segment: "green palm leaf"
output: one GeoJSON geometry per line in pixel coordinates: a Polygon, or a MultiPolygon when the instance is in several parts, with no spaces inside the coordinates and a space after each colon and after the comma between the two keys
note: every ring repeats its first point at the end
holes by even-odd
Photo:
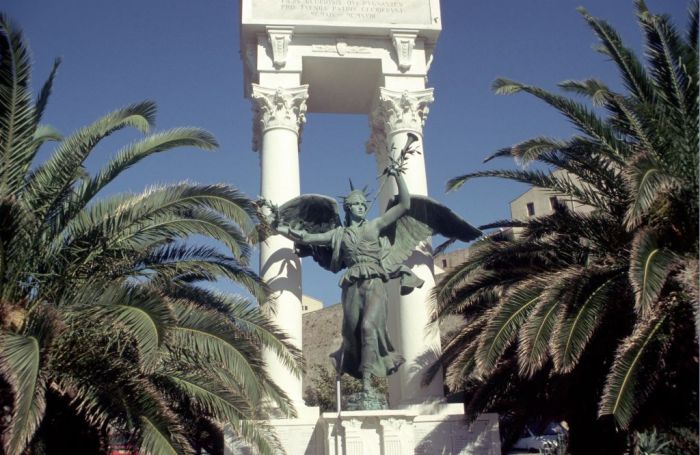
{"type": "Polygon", "coordinates": [[[94,304],[94,309],[81,308],[74,312],[74,317],[81,318],[91,315],[98,324],[105,324],[118,330],[122,328],[135,342],[138,347],[139,359],[143,371],[152,371],[156,364],[161,346],[167,341],[169,330],[175,325],[175,314],[163,299],[141,287],[113,286],[102,291],[100,297],[94,304]]]}
{"type": "Polygon", "coordinates": [[[630,202],[625,218],[625,223],[629,231],[632,230],[640,224],[658,199],[664,196],[666,192],[678,187],[678,182],[671,176],[665,173],[658,163],[648,155],[642,154],[628,167],[625,173],[625,179],[633,199],[630,202]]]}
{"type": "Polygon", "coordinates": [[[607,102],[611,94],[609,87],[601,81],[597,79],[588,79],[583,81],[567,80],[558,84],[559,87],[566,91],[586,96],[590,98],[594,106],[604,106],[607,102]]]}
{"type": "Polygon", "coordinates": [[[248,255],[250,235],[243,234],[253,232],[255,212],[252,202],[235,189],[224,185],[192,186],[183,183],[160,188],[153,188],[137,196],[127,195],[118,196],[97,202],[84,209],[69,221],[53,239],[48,250],[49,256],[60,256],[66,250],[83,241],[87,241],[90,248],[89,254],[93,259],[109,248],[135,249],[143,252],[149,247],[158,246],[166,239],[198,233],[210,236],[223,242],[237,255],[240,262],[245,264],[248,255]],[[103,245],[94,249],[96,239],[103,245]]]}
{"type": "Polygon", "coordinates": [[[484,159],[484,162],[488,162],[497,157],[511,157],[515,159],[517,163],[524,166],[535,160],[544,153],[557,151],[567,146],[566,142],[556,139],[545,137],[538,137],[521,142],[511,147],[502,149],[484,159]]]}
{"type": "Polygon", "coordinates": [[[642,314],[648,312],[659,296],[670,272],[676,260],[676,255],[669,249],[659,246],[657,236],[651,229],[645,229],[638,232],[633,240],[630,258],[629,279],[635,294],[635,309],[642,314]]]}
{"type": "Polygon", "coordinates": [[[601,120],[591,111],[584,106],[567,98],[550,93],[537,87],[530,86],[506,79],[496,79],[491,88],[498,94],[511,94],[523,91],[532,95],[544,101],[562,113],[580,130],[599,142],[604,149],[613,157],[623,158],[630,154],[625,144],[616,137],[614,132],[607,123],[601,120]]]}
{"type": "Polygon", "coordinates": [[[6,332],[0,335],[0,373],[11,386],[13,390],[12,416],[4,439],[5,451],[8,455],[18,455],[23,453],[38,427],[43,417],[46,404],[45,399],[45,381],[40,374],[40,343],[38,337],[30,335],[27,336],[6,332]]]}
{"type": "Polygon", "coordinates": [[[22,33],[4,15],[0,17],[0,91],[0,148],[0,192],[7,194],[16,194],[20,189],[18,183],[23,176],[22,171],[25,161],[25,155],[32,141],[36,125],[34,108],[29,87],[31,67],[29,51],[23,41],[22,33]]]}
{"type": "Polygon", "coordinates": [[[145,416],[140,416],[141,429],[141,444],[139,448],[139,453],[143,453],[147,455],[179,455],[185,453],[194,453],[191,450],[187,451],[178,450],[178,445],[174,444],[167,429],[162,427],[159,422],[153,420],[145,416]]]}
{"type": "Polygon", "coordinates": [[[466,174],[450,179],[447,183],[447,191],[453,191],[459,188],[465,183],[473,178],[492,177],[502,178],[532,185],[540,188],[549,189],[556,193],[568,195],[572,197],[580,203],[599,208],[605,208],[606,202],[596,191],[592,190],[586,185],[577,184],[568,176],[557,176],[539,171],[505,170],[493,170],[489,171],[483,171],[466,174]]]}
{"type": "Polygon", "coordinates": [[[215,311],[223,317],[242,338],[255,340],[258,345],[267,349],[274,353],[286,368],[301,375],[300,365],[304,363],[302,354],[292,343],[288,336],[278,328],[262,310],[256,305],[242,297],[204,289],[196,286],[178,286],[169,286],[163,290],[170,298],[189,301],[191,305],[215,311]]]}
{"type": "Polygon", "coordinates": [[[510,344],[514,341],[520,328],[541,297],[542,291],[542,284],[535,281],[529,281],[521,284],[511,292],[499,305],[489,312],[488,322],[480,338],[478,349],[476,353],[477,376],[486,376],[495,368],[499,358],[510,344]]]}
{"type": "Polygon", "coordinates": [[[109,240],[106,245],[106,250],[115,249],[125,249],[133,251],[143,250],[153,245],[162,243],[163,239],[174,238],[184,238],[191,235],[200,234],[221,242],[228,248],[239,261],[246,263],[249,255],[250,248],[244,235],[238,226],[225,217],[211,210],[194,209],[184,213],[161,213],[142,223],[132,225],[121,233],[109,240]]]}
{"type": "Polygon", "coordinates": [[[520,330],[518,341],[518,363],[521,376],[531,377],[542,368],[549,357],[549,345],[559,311],[565,305],[567,296],[571,292],[572,283],[583,268],[579,266],[574,266],[562,271],[542,276],[542,281],[547,283],[538,301],[520,330]]]}
{"type": "Polygon", "coordinates": [[[679,57],[684,54],[683,45],[673,26],[669,22],[667,18],[651,14],[642,0],[635,0],[638,12],[639,21],[646,36],[646,49],[651,65],[652,73],[656,81],[656,84],[666,101],[670,103],[686,116],[689,112],[689,107],[687,103],[685,92],[688,82],[688,76],[678,64],[679,57]]]}
{"type": "Polygon", "coordinates": [[[37,168],[29,178],[27,189],[28,193],[32,198],[32,205],[40,214],[44,214],[57,203],[64,193],[75,180],[80,177],[83,163],[88,155],[101,140],[118,130],[131,126],[143,132],[147,132],[154,120],[155,110],[155,104],[150,101],[134,104],[110,113],[91,125],[83,128],[65,139],[49,159],[37,168]]]}
{"type": "Polygon", "coordinates": [[[205,150],[212,150],[219,146],[217,141],[209,132],[196,128],[178,128],[150,135],[145,138],[130,145],[119,152],[116,157],[100,170],[96,176],[85,182],[76,190],[74,199],[70,202],[72,210],[81,209],[103,188],[122,172],[148,156],[175,148],[188,146],[195,147],[205,150]]]}
{"type": "Polygon", "coordinates": [[[137,421],[141,443],[138,452],[150,455],[173,455],[194,454],[184,435],[182,425],[178,422],[174,413],[168,409],[162,396],[148,387],[141,387],[134,400],[129,402],[138,417],[137,421]]]}
{"type": "Polygon", "coordinates": [[[626,87],[628,88],[637,99],[643,102],[651,102],[654,98],[654,90],[652,81],[649,78],[643,66],[632,51],[623,45],[622,41],[618,33],[606,22],[600,19],[590,16],[584,8],[577,8],[589,25],[594,31],[601,41],[606,55],[610,56],[616,63],[626,87]]]}
{"type": "Polygon", "coordinates": [[[602,320],[602,315],[606,308],[610,295],[619,283],[623,275],[619,271],[612,276],[598,270],[592,270],[581,274],[575,285],[574,290],[566,308],[561,312],[556,324],[550,344],[555,370],[564,373],[570,372],[577,364],[589,341],[602,320]]]}
{"type": "Polygon", "coordinates": [[[689,23],[688,27],[687,38],[686,38],[692,50],[697,53],[698,49],[698,37],[699,29],[698,25],[699,21],[699,2],[696,0],[690,2],[690,6],[688,9],[688,19],[689,23]]]}
{"type": "Polygon", "coordinates": [[[654,386],[654,379],[656,375],[650,374],[652,369],[658,368],[660,359],[667,346],[664,330],[667,320],[666,314],[662,311],[656,311],[636,326],[633,332],[618,348],[614,362],[606,381],[598,412],[599,416],[612,415],[619,426],[623,428],[627,428],[640,405],[654,386]]]}
{"type": "Polygon", "coordinates": [[[192,307],[179,307],[179,326],[173,329],[170,344],[172,350],[204,363],[208,362],[223,367],[235,378],[236,382],[250,400],[259,401],[264,393],[257,379],[263,375],[263,364],[260,354],[260,347],[244,337],[237,336],[236,329],[221,316],[214,312],[192,307]]]}
{"type": "Polygon", "coordinates": [[[171,373],[166,377],[203,412],[214,417],[218,422],[230,424],[234,432],[245,441],[253,446],[262,454],[270,454],[279,453],[281,447],[274,436],[274,430],[263,422],[249,420],[257,415],[256,403],[251,403],[243,397],[232,392],[210,378],[199,376],[171,373]]]}
{"type": "Polygon", "coordinates": [[[61,58],[56,58],[52,66],[49,76],[42,86],[37,99],[35,107],[35,122],[38,123],[41,121],[50,96],[57,71],[61,63],[61,58]]]}
{"type": "MultiPolygon", "coordinates": [[[[200,292],[199,288],[179,285],[199,281],[208,281],[212,282],[222,279],[228,279],[237,284],[242,286],[259,301],[266,301],[269,292],[267,286],[260,277],[247,268],[242,266],[234,259],[222,254],[213,248],[202,246],[189,246],[185,244],[172,243],[147,252],[147,254],[137,257],[134,262],[132,275],[150,277],[150,282],[160,290],[167,293],[172,297],[182,298],[182,293],[196,290],[200,292]],[[175,282],[178,286],[169,286],[175,282]]],[[[202,295],[197,294],[191,297],[194,303],[210,305],[213,309],[219,307],[211,301],[216,299],[208,294],[202,295]]],[[[224,298],[236,298],[228,295],[224,298]]]]}

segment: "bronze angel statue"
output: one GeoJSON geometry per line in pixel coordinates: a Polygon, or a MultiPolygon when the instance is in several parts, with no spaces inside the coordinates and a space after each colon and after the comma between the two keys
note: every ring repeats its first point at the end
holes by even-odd
{"type": "Polygon", "coordinates": [[[372,396],[371,376],[383,377],[393,374],[405,360],[393,347],[387,329],[388,293],[386,283],[394,279],[400,280],[401,294],[407,294],[424,283],[403,263],[420,243],[433,234],[440,234],[450,239],[471,241],[482,233],[466,222],[448,208],[427,197],[410,195],[402,176],[405,156],[409,153],[410,137],[399,161],[393,160],[384,173],[385,177],[395,179],[399,192],[383,214],[371,220],[367,220],[368,202],[364,190],[353,190],[342,200],[346,219],[341,223],[336,201],[330,197],[312,194],[300,196],[274,209],[272,225],[276,232],[294,241],[297,254],[302,257],[310,256],[324,268],[335,273],[345,269],[339,283],[342,290],[343,321],[342,326],[342,347],[331,355],[339,374],[347,373],[361,380],[365,397],[372,396]]]}

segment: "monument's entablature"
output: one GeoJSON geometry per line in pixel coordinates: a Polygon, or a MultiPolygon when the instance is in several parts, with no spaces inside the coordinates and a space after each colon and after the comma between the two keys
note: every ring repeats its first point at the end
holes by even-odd
{"type": "Polygon", "coordinates": [[[244,89],[246,97],[251,96],[251,84],[292,87],[304,84],[309,84],[308,112],[369,114],[375,103],[379,87],[397,90],[420,90],[424,87],[433,51],[441,29],[439,0],[241,0],[241,53],[245,67],[244,89]]]}

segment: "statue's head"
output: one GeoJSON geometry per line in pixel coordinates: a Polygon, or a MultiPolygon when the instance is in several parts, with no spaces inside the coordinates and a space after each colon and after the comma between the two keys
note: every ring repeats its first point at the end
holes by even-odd
{"type": "Polygon", "coordinates": [[[368,207],[367,198],[363,190],[352,190],[348,195],[343,198],[343,205],[345,212],[346,225],[349,225],[350,220],[360,220],[365,218],[368,207]]]}

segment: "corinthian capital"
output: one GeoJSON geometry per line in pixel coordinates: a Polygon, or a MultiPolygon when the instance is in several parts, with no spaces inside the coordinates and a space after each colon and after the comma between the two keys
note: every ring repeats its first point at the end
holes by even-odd
{"type": "Polygon", "coordinates": [[[423,127],[427,118],[429,110],[428,105],[434,100],[433,95],[433,89],[428,89],[412,91],[405,90],[403,92],[380,88],[379,100],[373,114],[373,125],[381,124],[388,135],[398,131],[412,131],[422,133],[423,127]]]}
{"type": "Polygon", "coordinates": [[[410,131],[422,136],[422,131],[429,112],[428,106],[433,100],[433,89],[400,92],[384,88],[380,88],[379,96],[374,108],[370,113],[369,120],[371,131],[370,137],[366,144],[366,149],[368,153],[382,154],[386,151],[389,137],[394,133],[405,131],[410,131]]]}
{"type": "Polygon", "coordinates": [[[260,149],[262,134],[269,129],[280,128],[291,130],[300,136],[302,126],[305,122],[306,102],[308,95],[308,85],[289,88],[270,88],[252,84],[252,91],[251,98],[253,102],[254,125],[253,138],[253,148],[256,152],[260,149]]]}

